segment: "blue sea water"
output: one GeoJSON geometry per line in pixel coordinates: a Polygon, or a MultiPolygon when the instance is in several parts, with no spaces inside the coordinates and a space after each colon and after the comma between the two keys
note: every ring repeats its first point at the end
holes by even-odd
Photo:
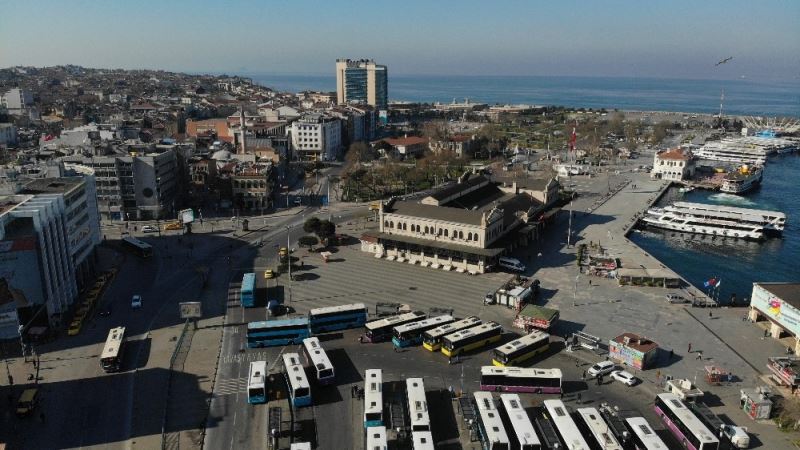
{"type": "Polygon", "coordinates": [[[782,237],[759,242],[717,238],[713,239],[709,236],[677,233],[663,230],[647,230],[629,235],[631,240],[682,276],[699,289],[703,289],[703,283],[714,277],[720,279],[719,298],[726,303],[734,292],[739,300],[751,295],[753,282],[781,282],[789,281],[800,282],[800,183],[797,176],[800,172],[800,155],[782,155],[769,160],[764,173],[764,178],[761,188],[743,196],[696,190],[682,195],[677,189],[671,190],[660,202],[665,203],[678,200],[781,211],[787,214],[787,224],[782,237]]]}
{"type": "MultiPolygon", "coordinates": [[[[420,102],[450,102],[456,99],[460,102],[467,98],[474,102],[549,105],[574,107],[707,113],[719,113],[720,95],[724,89],[724,112],[732,115],[781,116],[800,117],[800,81],[706,80],[599,77],[519,76],[477,76],[389,75],[389,98],[393,100],[420,102]]],[[[242,74],[265,86],[282,91],[297,92],[305,90],[335,91],[335,76],[248,74],[242,74]]]]}

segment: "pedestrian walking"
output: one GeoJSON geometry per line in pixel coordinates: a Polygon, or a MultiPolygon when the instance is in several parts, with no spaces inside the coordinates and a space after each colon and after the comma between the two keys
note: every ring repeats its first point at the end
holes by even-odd
{"type": "Polygon", "coordinates": [[[690,343],[689,342],[688,347],[687,353],[691,353],[692,351],[692,344],[690,343]]]}
{"type": "Polygon", "coordinates": [[[764,331],[764,337],[768,337],[769,333],[769,331],[770,330],[766,329],[764,331]]]}
{"type": "Polygon", "coordinates": [[[696,360],[701,360],[702,358],[702,352],[700,351],[697,352],[696,360]]]}
{"type": "Polygon", "coordinates": [[[712,318],[713,314],[711,310],[710,309],[708,314],[709,318],[712,318]]]}
{"type": "Polygon", "coordinates": [[[579,391],[577,394],[577,403],[580,404],[581,404],[581,394],[579,391]]]}
{"type": "Polygon", "coordinates": [[[599,375],[596,378],[596,383],[599,387],[601,384],[601,379],[599,375]]]}
{"type": "Polygon", "coordinates": [[[669,358],[670,362],[672,360],[674,355],[674,351],[671,349],[669,353],[669,358]]]}
{"type": "Polygon", "coordinates": [[[362,344],[363,342],[363,335],[360,335],[358,339],[359,343],[362,344]]]}
{"type": "Polygon", "coordinates": [[[796,385],[794,384],[792,384],[790,388],[791,388],[791,394],[794,395],[796,389],[796,385]]]}
{"type": "Polygon", "coordinates": [[[586,370],[584,370],[582,374],[581,379],[584,380],[586,379],[586,370]]]}

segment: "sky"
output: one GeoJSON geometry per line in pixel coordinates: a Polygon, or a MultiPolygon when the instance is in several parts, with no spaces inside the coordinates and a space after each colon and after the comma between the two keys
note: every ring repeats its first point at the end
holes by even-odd
{"type": "Polygon", "coordinates": [[[44,66],[67,64],[104,68],[141,68],[214,73],[333,74],[335,58],[370,58],[389,67],[390,74],[619,76],[680,78],[800,80],[800,0],[625,1],[619,0],[589,1],[568,0],[550,1],[413,1],[245,1],[170,0],[104,1],[61,0],[57,1],[7,1],[0,16],[0,68],[21,65],[44,66]],[[715,63],[732,55],[734,59],[717,67],[715,63]]]}

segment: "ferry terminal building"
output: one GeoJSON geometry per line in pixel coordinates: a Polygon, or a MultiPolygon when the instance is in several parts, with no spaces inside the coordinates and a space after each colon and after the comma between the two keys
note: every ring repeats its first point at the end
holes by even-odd
{"type": "Polygon", "coordinates": [[[769,335],[776,339],[780,339],[789,335],[794,338],[794,343],[791,347],[794,354],[800,356],[800,283],[780,282],[758,282],[753,284],[753,289],[750,302],[750,310],[748,314],[749,319],[754,322],[765,319],[769,321],[769,335]]]}

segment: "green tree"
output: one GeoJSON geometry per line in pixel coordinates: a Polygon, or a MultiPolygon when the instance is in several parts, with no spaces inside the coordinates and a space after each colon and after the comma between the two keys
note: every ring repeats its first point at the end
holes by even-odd
{"type": "Polygon", "coordinates": [[[336,231],[336,225],[332,222],[328,220],[322,220],[319,224],[318,231],[315,233],[319,236],[320,240],[326,241],[329,238],[335,235],[336,231]]]}
{"type": "Polygon", "coordinates": [[[298,240],[298,245],[302,247],[308,247],[310,251],[313,251],[313,247],[319,243],[319,239],[315,236],[311,235],[307,235],[305,236],[301,236],[298,240]]]}
{"type": "Polygon", "coordinates": [[[313,233],[318,234],[320,228],[321,222],[319,218],[315,217],[311,217],[306,220],[303,226],[303,230],[307,233],[313,233]]]}

